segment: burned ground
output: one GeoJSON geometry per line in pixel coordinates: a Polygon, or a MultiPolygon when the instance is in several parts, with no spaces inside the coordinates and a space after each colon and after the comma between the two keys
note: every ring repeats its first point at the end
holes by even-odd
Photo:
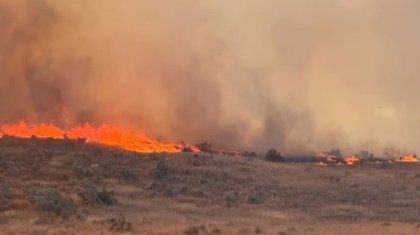
{"type": "Polygon", "coordinates": [[[257,157],[223,156],[202,153],[162,154],[138,154],[86,144],[82,141],[2,138],[0,144],[0,230],[7,234],[103,234],[123,233],[146,234],[368,234],[373,230],[385,234],[420,234],[420,209],[420,164],[365,164],[354,166],[335,166],[323,167],[313,163],[282,163],[266,161],[257,157]]]}

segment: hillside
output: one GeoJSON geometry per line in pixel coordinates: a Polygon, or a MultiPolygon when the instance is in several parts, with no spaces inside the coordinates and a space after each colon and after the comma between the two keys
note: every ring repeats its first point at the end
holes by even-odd
{"type": "Polygon", "coordinates": [[[383,234],[420,234],[420,210],[420,164],[366,164],[354,166],[336,166],[322,167],[313,163],[273,163],[256,157],[222,156],[202,153],[160,154],[137,154],[71,140],[19,139],[7,137],[0,140],[0,230],[2,234],[114,234],[118,233],[151,234],[371,234],[372,229],[383,234]]]}

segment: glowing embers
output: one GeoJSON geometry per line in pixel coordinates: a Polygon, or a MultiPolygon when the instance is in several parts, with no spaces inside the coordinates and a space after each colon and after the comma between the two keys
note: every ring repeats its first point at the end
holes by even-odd
{"type": "Polygon", "coordinates": [[[126,150],[144,153],[160,152],[175,153],[181,151],[181,146],[174,144],[165,144],[141,134],[131,132],[131,131],[109,125],[102,125],[95,128],[88,124],[83,125],[70,128],[66,130],[63,130],[52,124],[48,124],[30,125],[24,122],[17,123],[19,124],[4,125],[0,126],[0,137],[7,136],[11,136],[21,138],[29,138],[34,137],[43,138],[66,139],[83,139],[88,142],[116,147],[126,150]]]}

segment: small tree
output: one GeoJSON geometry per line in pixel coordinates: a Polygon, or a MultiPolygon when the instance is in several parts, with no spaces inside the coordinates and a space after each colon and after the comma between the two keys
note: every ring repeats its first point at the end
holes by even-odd
{"type": "Polygon", "coordinates": [[[280,154],[282,153],[278,152],[274,149],[271,149],[266,153],[265,158],[267,161],[278,162],[284,162],[284,157],[280,154]]]}

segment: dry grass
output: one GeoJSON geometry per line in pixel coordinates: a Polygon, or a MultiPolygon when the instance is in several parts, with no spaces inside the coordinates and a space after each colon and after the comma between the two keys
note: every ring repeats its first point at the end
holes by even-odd
{"type": "Polygon", "coordinates": [[[176,155],[156,154],[142,155],[69,141],[2,139],[0,143],[0,198],[4,198],[6,207],[0,212],[0,232],[6,234],[113,234],[117,233],[150,234],[359,234],[411,234],[420,233],[420,209],[420,189],[419,165],[389,164],[369,164],[353,167],[322,167],[312,164],[273,163],[253,157],[240,157],[185,153],[176,155]],[[38,204],[31,203],[27,190],[41,190],[46,188],[53,190],[57,204],[73,201],[79,214],[75,220],[62,215],[62,220],[52,220],[42,224],[37,223],[42,213],[38,204]],[[115,197],[119,203],[103,203],[100,189],[106,189],[107,198],[115,197]]]}

